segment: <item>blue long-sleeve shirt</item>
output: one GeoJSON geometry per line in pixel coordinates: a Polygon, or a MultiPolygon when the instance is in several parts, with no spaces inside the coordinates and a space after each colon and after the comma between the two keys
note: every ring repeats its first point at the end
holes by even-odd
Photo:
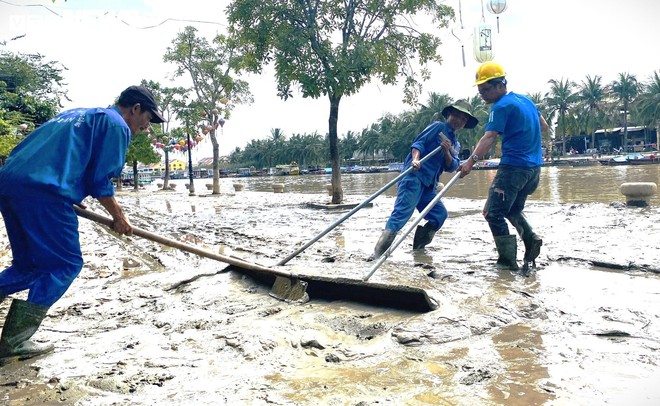
{"type": "MultiPolygon", "coordinates": [[[[411,151],[404,161],[403,172],[410,167],[412,163],[412,148],[416,149],[420,151],[420,159],[424,158],[430,152],[439,147],[442,141],[440,135],[440,131],[449,139],[453,146],[454,152],[460,150],[460,146],[453,129],[450,125],[439,121],[432,123],[416,137],[411,146],[411,151]]],[[[452,157],[451,165],[445,166],[445,156],[444,151],[439,151],[427,161],[422,164],[419,170],[411,172],[411,175],[418,177],[425,186],[437,186],[438,178],[444,171],[451,172],[455,171],[459,164],[459,160],[455,153],[451,153],[452,157]]]]}
{"type": "Polygon", "coordinates": [[[73,203],[80,203],[86,196],[99,197],[114,196],[114,188],[111,179],[120,175],[125,162],[126,153],[131,137],[130,129],[115,106],[108,108],[74,109],[63,112],[38,128],[22,141],[10,154],[5,165],[0,170],[0,195],[41,198],[58,198],[73,203]]]}

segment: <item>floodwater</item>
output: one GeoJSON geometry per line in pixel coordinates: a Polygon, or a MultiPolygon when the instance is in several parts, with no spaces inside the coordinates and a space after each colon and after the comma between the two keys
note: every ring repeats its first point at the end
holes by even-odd
{"type": "MultiPolygon", "coordinates": [[[[0,368],[0,400],[10,405],[38,404],[97,405],[268,405],[660,405],[660,251],[660,203],[655,196],[648,208],[627,208],[609,203],[625,201],[617,190],[623,182],[658,181],[660,165],[637,167],[543,167],[541,186],[528,203],[526,214],[544,242],[537,269],[530,277],[494,268],[496,252],[481,210],[494,171],[477,171],[454,184],[443,199],[451,216],[426,250],[412,251],[410,235],[374,275],[370,281],[422,287],[439,305],[436,310],[421,314],[345,301],[329,302],[315,299],[303,304],[281,302],[268,295],[269,287],[237,274],[220,272],[224,265],[138,238],[119,238],[85,219],[79,223],[86,266],[70,290],[54,305],[35,339],[55,343],[55,353],[0,368]]],[[[154,184],[139,192],[123,191],[117,195],[132,223],[144,229],[210,250],[271,266],[325,229],[346,212],[309,208],[308,203],[326,203],[328,176],[297,176],[293,177],[221,179],[221,195],[209,196],[204,178],[195,181],[197,196],[189,196],[181,179],[174,191],[157,191],[154,184]],[[273,182],[285,183],[285,193],[272,193],[273,182]],[[234,192],[232,183],[244,184],[244,191],[234,192]]],[[[361,279],[371,267],[366,261],[393,207],[395,192],[391,189],[281,268],[292,272],[361,279]]],[[[346,203],[359,203],[398,174],[351,174],[342,177],[346,203]]],[[[6,246],[0,258],[6,266],[11,257],[6,246]]]]}
{"type": "MultiPolygon", "coordinates": [[[[642,165],[606,166],[601,165],[580,167],[552,166],[542,168],[540,187],[531,199],[551,203],[603,203],[608,204],[614,201],[625,201],[619,190],[620,184],[628,182],[649,182],[660,183],[660,165],[642,165]]],[[[289,177],[261,177],[232,179],[236,183],[242,183],[251,190],[260,191],[271,191],[274,180],[283,182],[290,193],[323,193],[330,180],[329,175],[289,177]]],[[[495,175],[496,170],[480,170],[472,172],[467,178],[457,181],[447,193],[448,196],[472,199],[486,198],[489,187],[495,175]]],[[[388,171],[388,173],[347,175],[342,177],[342,185],[346,194],[353,195],[371,195],[399,174],[388,171]]],[[[384,196],[396,196],[396,185],[384,192],[384,196]]],[[[660,195],[655,195],[651,201],[652,205],[660,205],[660,195]]],[[[446,183],[450,180],[453,174],[443,174],[441,180],[446,183]]],[[[204,180],[197,180],[200,184],[204,180]]]]}

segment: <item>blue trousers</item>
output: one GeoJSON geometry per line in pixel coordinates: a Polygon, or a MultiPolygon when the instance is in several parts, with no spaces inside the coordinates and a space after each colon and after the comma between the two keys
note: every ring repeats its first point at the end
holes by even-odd
{"type": "Polygon", "coordinates": [[[49,307],[63,295],[82,269],[83,261],[79,240],[77,216],[70,203],[51,199],[20,198],[0,196],[0,212],[4,220],[13,256],[12,264],[0,273],[0,295],[7,295],[28,289],[28,302],[49,307]]]}
{"type": "Polygon", "coordinates": [[[490,187],[488,197],[484,207],[483,214],[489,226],[494,237],[506,235],[509,235],[509,230],[505,219],[521,216],[526,203],[527,197],[535,191],[539,185],[540,175],[540,167],[528,168],[522,168],[505,165],[499,165],[497,173],[490,187]]]}
{"type": "MultiPolygon", "coordinates": [[[[393,210],[386,224],[385,229],[397,232],[402,229],[414,213],[415,208],[420,212],[424,210],[429,203],[433,200],[436,195],[436,189],[432,186],[424,186],[415,175],[407,175],[402,178],[397,185],[397,196],[393,210]]],[[[433,229],[437,231],[441,228],[447,217],[447,211],[442,201],[438,201],[434,207],[428,212],[424,219],[428,221],[433,229]]]]}

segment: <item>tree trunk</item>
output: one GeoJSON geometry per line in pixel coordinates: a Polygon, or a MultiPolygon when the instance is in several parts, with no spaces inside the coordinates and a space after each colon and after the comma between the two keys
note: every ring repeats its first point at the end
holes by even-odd
{"type": "Polygon", "coordinates": [[[597,148],[596,145],[595,136],[596,138],[595,131],[593,131],[591,137],[591,148],[597,148]]]}
{"type": "Polygon", "coordinates": [[[136,192],[139,190],[139,186],[138,167],[138,163],[137,161],[133,161],[133,183],[134,189],[136,192]]]}
{"type": "Polygon", "coordinates": [[[627,148],[626,148],[628,140],[627,133],[628,135],[628,125],[627,121],[628,107],[627,103],[624,103],[624,115],[623,120],[624,124],[623,143],[623,153],[627,153],[627,148]]]}
{"type": "Polygon", "coordinates": [[[169,168],[169,153],[166,149],[165,152],[165,168],[163,180],[163,190],[167,190],[169,186],[170,169],[169,168]]]}
{"type": "Polygon", "coordinates": [[[332,186],[332,204],[340,204],[343,200],[343,192],[341,182],[340,161],[339,157],[337,128],[339,104],[341,97],[329,95],[330,103],[329,130],[330,155],[332,172],[331,182],[332,186]]]}
{"type": "Polygon", "coordinates": [[[564,112],[562,110],[561,114],[562,130],[562,148],[561,155],[565,157],[566,151],[566,125],[564,112]]]}
{"type": "MultiPolygon", "coordinates": [[[[219,194],[220,192],[219,162],[219,145],[216,136],[217,128],[212,128],[209,133],[212,143],[213,157],[213,161],[212,165],[213,169],[213,179],[212,194],[219,194]]],[[[214,120],[217,117],[213,116],[214,120]]]]}

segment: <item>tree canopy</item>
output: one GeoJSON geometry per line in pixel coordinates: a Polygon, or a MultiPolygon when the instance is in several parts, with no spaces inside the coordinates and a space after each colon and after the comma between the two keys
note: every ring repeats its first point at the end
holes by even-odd
{"type": "Polygon", "coordinates": [[[18,142],[33,129],[55,116],[61,106],[61,98],[67,98],[61,73],[65,68],[57,62],[45,60],[45,57],[39,54],[15,54],[0,49],[0,136],[4,136],[0,142],[0,157],[6,157],[18,142]]]}
{"type": "Polygon", "coordinates": [[[340,203],[343,199],[339,161],[337,125],[340,100],[344,96],[353,94],[374,78],[385,84],[394,84],[403,78],[404,86],[404,100],[411,103],[416,100],[421,89],[420,82],[430,77],[425,67],[430,62],[442,62],[436,51],[441,42],[439,37],[412,22],[417,18],[432,18],[434,33],[447,26],[449,19],[453,17],[453,9],[435,0],[357,0],[331,1],[313,0],[309,1],[291,0],[234,0],[228,8],[231,34],[236,37],[243,56],[243,67],[254,72],[261,72],[264,65],[274,63],[278,94],[285,100],[293,95],[292,86],[298,85],[304,97],[318,98],[323,95],[328,97],[330,103],[329,126],[329,141],[332,176],[332,203],[340,203]]]}
{"type": "MultiPolygon", "coordinates": [[[[164,61],[174,63],[176,67],[175,76],[179,77],[185,75],[189,76],[192,82],[192,92],[194,96],[190,103],[200,113],[195,119],[188,117],[187,126],[195,126],[202,125],[208,131],[213,147],[213,194],[219,194],[219,146],[216,135],[217,130],[230,116],[231,112],[236,105],[251,102],[252,98],[247,82],[237,78],[236,73],[239,61],[236,48],[233,41],[225,35],[217,35],[210,44],[204,37],[197,36],[197,30],[191,25],[178,34],[164,56],[164,61]]],[[[183,110],[176,113],[181,115],[183,110]]]]}

